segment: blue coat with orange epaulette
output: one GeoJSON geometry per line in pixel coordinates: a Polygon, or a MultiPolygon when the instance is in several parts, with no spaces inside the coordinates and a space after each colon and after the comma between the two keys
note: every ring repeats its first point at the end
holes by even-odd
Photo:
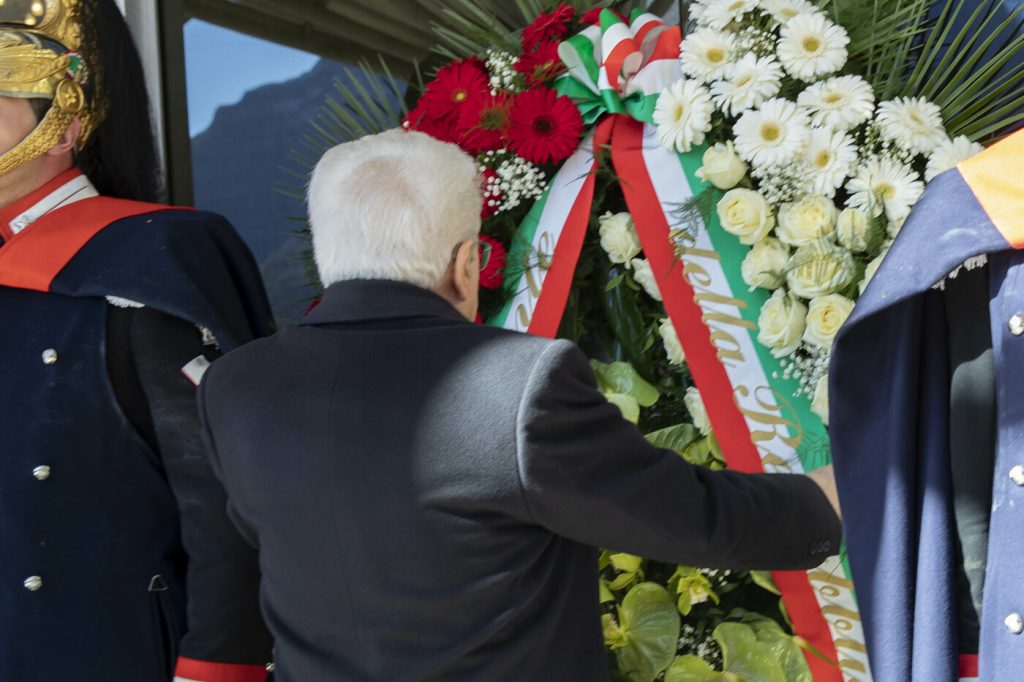
{"type": "MultiPolygon", "coordinates": [[[[0,681],[168,682],[177,663],[179,676],[198,679],[264,680],[271,644],[258,609],[258,570],[255,551],[241,540],[227,520],[223,493],[197,502],[208,506],[210,525],[193,536],[192,547],[183,547],[177,499],[160,453],[148,446],[127,420],[114,395],[107,371],[105,330],[110,297],[132,301],[210,330],[225,352],[271,330],[269,310],[257,270],[247,250],[226,220],[212,214],[96,197],[57,209],[0,248],[0,306],[6,323],[0,335],[0,581],[0,681]]],[[[192,462],[191,471],[203,472],[203,464],[192,462]]]]}
{"type": "Polygon", "coordinates": [[[1024,461],[1024,200],[1024,130],[934,179],[919,202],[834,344],[830,373],[830,432],[850,560],[874,678],[881,681],[954,682],[962,675],[992,682],[1021,679],[1024,666],[1024,586],[1017,563],[1024,554],[1024,489],[1011,472],[1024,461]],[[947,321],[937,284],[983,256],[988,266],[992,347],[995,361],[996,451],[978,660],[958,661],[956,573],[958,558],[950,459],[951,380],[947,321]]]}

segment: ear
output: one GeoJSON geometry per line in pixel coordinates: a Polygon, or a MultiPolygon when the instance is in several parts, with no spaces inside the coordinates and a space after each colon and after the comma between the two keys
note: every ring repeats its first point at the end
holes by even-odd
{"type": "Polygon", "coordinates": [[[452,283],[455,295],[461,302],[472,298],[478,285],[474,275],[478,273],[478,248],[475,240],[469,240],[462,243],[457,249],[452,267],[452,283]]]}
{"type": "Polygon", "coordinates": [[[47,151],[47,155],[58,156],[73,152],[81,135],[82,125],[80,118],[76,117],[72,121],[56,145],[47,151]]]}

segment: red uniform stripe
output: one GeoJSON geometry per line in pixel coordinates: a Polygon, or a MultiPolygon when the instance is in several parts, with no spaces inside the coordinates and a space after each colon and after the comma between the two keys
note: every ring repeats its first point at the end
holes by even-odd
{"type": "Polygon", "coordinates": [[[199,682],[265,682],[268,673],[265,665],[218,663],[179,657],[175,672],[176,676],[199,682]]]}
{"type": "Polygon", "coordinates": [[[52,282],[60,272],[92,238],[110,224],[124,218],[172,208],[167,206],[95,196],[55,210],[39,219],[30,227],[15,235],[0,248],[0,286],[48,292],[52,282]]]}
{"type": "Polygon", "coordinates": [[[979,677],[979,659],[978,655],[960,655],[958,663],[959,673],[959,677],[964,678],[979,677]]]}

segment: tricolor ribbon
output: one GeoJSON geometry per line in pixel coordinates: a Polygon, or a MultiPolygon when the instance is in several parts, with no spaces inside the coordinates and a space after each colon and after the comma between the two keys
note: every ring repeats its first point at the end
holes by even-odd
{"type": "MultiPolygon", "coordinates": [[[[552,180],[548,190],[527,215],[514,242],[509,262],[524,265],[519,278],[508,277],[510,300],[491,324],[554,338],[566,306],[591,215],[598,157],[607,148],[641,243],[701,394],[730,469],[749,472],[782,471],[801,473],[827,462],[827,436],[820,420],[810,412],[808,398],[794,398],[796,383],[782,376],[778,362],[756,339],[756,317],[766,297],[762,289],[751,293],[742,281],[740,265],[748,249],[712,221],[683,217],[681,209],[709,187],[696,177],[703,149],[680,155],[660,145],[651,119],[660,92],[679,79],[679,27],[667,27],[656,16],[636,11],[628,26],[611,11],[603,11],[598,26],[592,26],[562,43],[558,53],[569,69],[555,87],[576,102],[586,123],[597,125],[552,180]]],[[[773,573],[794,628],[820,655],[806,655],[815,681],[870,680],[862,629],[847,569],[835,558],[816,570],[773,573]]]]}

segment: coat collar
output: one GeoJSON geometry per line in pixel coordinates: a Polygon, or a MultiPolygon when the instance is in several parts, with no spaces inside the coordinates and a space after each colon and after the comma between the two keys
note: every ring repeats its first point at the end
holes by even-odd
{"type": "Polygon", "coordinates": [[[411,284],[388,280],[350,280],[336,283],[326,289],[321,301],[299,324],[304,325],[316,325],[333,323],[429,317],[438,317],[466,322],[465,318],[447,301],[434,292],[411,284]]]}
{"type": "Polygon", "coordinates": [[[871,283],[859,301],[847,326],[852,325],[898,303],[928,290],[969,259],[1013,248],[1024,248],[1024,189],[1016,172],[1024,146],[1024,128],[988,149],[935,178],[915,207],[871,283]]]}
{"type": "Polygon", "coordinates": [[[885,309],[929,290],[969,259],[1009,249],[1010,245],[982,206],[958,169],[952,169],[934,179],[913,211],[854,310],[850,320],[844,327],[850,327],[885,309]]]}

